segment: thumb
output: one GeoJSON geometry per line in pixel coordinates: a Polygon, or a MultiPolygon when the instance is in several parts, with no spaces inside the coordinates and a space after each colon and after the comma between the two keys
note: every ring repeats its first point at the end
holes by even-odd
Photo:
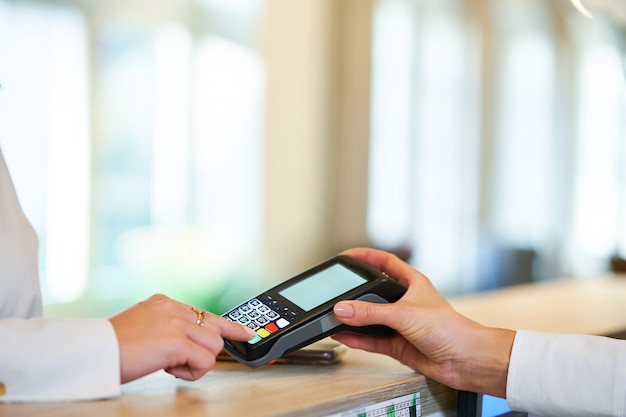
{"type": "Polygon", "coordinates": [[[352,326],[379,325],[386,325],[393,328],[393,310],[390,304],[382,304],[360,301],[341,301],[335,305],[333,310],[336,318],[341,322],[352,326]]]}

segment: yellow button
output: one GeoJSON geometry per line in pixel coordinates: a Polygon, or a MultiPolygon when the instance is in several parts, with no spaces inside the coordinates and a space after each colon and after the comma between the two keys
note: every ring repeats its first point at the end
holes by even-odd
{"type": "Polygon", "coordinates": [[[263,328],[257,330],[257,334],[263,338],[265,338],[270,335],[270,332],[263,328]]]}
{"type": "Polygon", "coordinates": [[[0,382],[0,397],[5,395],[6,393],[6,387],[4,383],[0,382]]]}

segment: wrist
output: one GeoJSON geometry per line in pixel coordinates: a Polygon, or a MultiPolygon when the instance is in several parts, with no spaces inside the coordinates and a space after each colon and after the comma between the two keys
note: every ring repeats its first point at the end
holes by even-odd
{"type": "Polygon", "coordinates": [[[506,390],[509,364],[513,343],[515,336],[515,331],[506,329],[483,327],[483,331],[478,333],[479,336],[474,343],[474,346],[466,352],[472,356],[465,359],[466,365],[461,367],[466,371],[462,381],[463,389],[473,392],[477,392],[497,396],[502,398],[506,398],[506,390]]]}

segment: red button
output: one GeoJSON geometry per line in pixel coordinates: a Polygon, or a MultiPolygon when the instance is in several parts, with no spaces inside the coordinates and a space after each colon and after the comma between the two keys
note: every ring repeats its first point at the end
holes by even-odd
{"type": "Polygon", "coordinates": [[[275,333],[278,329],[278,328],[275,323],[270,323],[264,328],[267,330],[272,333],[275,333]]]}

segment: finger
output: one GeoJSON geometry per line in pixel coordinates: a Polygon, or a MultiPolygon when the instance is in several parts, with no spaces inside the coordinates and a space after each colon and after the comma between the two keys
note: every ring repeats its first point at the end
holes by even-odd
{"type": "Polygon", "coordinates": [[[215,356],[223,349],[224,343],[223,337],[233,340],[248,341],[257,335],[253,330],[237,323],[233,323],[221,317],[207,313],[203,326],[193,325],[188,326],[187,336],[194,342],[206,349],[209,353],[215,356]]]}
{"type": "Polygon", "coordinates": [[[409,352],[415,354],[415,349],[406,349],[408,342],[401,335],[397,335],[390,337],[378,337],[352,333],[338,333],[332,336],[333,339],[351,348],[364,350],[370,352],[378,353],[393,357],[402,361],[409,358],[403,358],[401,354],[409,352]]]}
{"type": "Polygon", "coordinates": [[[385,345],[381,346],[377,343],[380,342],[375,337],[352,333],[338,333],[330,337],[332,337],[335,340],[351,348],[364,350],[370,352],[380,353],[384,354],[388,354],[388,350],[385,345]]]}
{"type": "MultiPolygon", "coordinates": [[[[219,349],[208,350],[201,344],[197,343],[193,340],[189,340],[183,345],[179,344],[173,346],[178,356],[174,361],[164,368],[168,372],[180,378],[187,380],[195,380],[201,377],[215,365],[216,359],[216,355],[219,349]]],[[[214,343],[218,345],[221,343],[221,338],[215,337],[214,343]]]]}
{"type": "Polygon", "coordinates": [[[392,304],[382,304],[359,301],[342,301],[334,305],[333,309],[335,317],[340,321],[351,326],[362,326],[374,324],[380,324],[395,328],[398,324],[398,313],[392,304]]]}
{"type": "Polygon", "coordinates": [[[201,352],[201,356],[196,356],[192,357],[185,363],[168,367],[163,370],[177,377],[185,380],[192,381],[199,379],[211,369],[212,369],[216,362],[215,355],[207,355],[205,351],[201,352]]]}
{"type": "Polygon", "coordinates": [[[205,369],[198,369],[192,368],[187,365],[181,365],[164,369],[168,373],[178,378],[189,381],[194,381],[200,378],[206,374],[212,367],[205,369]]]}
{"type": "Polygon", "coordinates": [[[240,341],[247,341],[256,336],[255,331],[241,324],[233,322],[222,317],[209,312],[205,312],[202,322],[200,327],[207,329],[212,328],[212,331],[224,338],[240,341]]]}
{"type": "Polygon", "coordinates": [[[394,255],[384,251],[366,248],[356,248],[345,251],[342,254],[359,260],[385,273],[406,287],[409,287],[411,283],[417,279],[428,279],[414,268],[394,255]]]}
{"type": "Polygon", "coordinates": [[[248,341],[256,336],[256,332],[252,329],[241,324],[232,322],[222,317],[218,316],[213,316],[211,320],[214,320],[216,324],[219,328],[222,337],[234,340],[241,341],[248,341]]]}
{"type": "Polygon", "coordinates": [[[192,381],[196,379],[190,370],[188,366],[182,365],[184,366],[180,366],[172,367],[164,369],[164,371],[178,378],[189,381],[192,381]]]}
{"type": "Polygon", "coordinates": [[[426,375],[433,375],[429,372],[430,366],[430,362],[427,356],[411,345],[406,339],[399,335],[388,338],[382,338],[357,334],[343,333],[338,333],[330,337],[335,340],[351,348],[364,350],[370,352],[383,354],[394,358],[416,371],[424,373],[426,375]]]}
{"type": "Polygon", "coordinates": [[[209,322],[213,323],[217,328],[218,332],[224,337],[235,340],[242,341],[247,341],[255,337],[256,333],[251,329],[238,323],[235,323],[220,316],[218,316],[205,310],[199,309],[195,307],[189,307],[193,314],[193,320],[195,324],[201,327],[208,327],[209,322]]]}
{"type": "Polygon", "coordinates": [[[224,340],[221,336],[219,327],[211,323],[207,323],[207,325],[203,327],[195,326],[196,325],[190,326],[186,336],[194,343],[205,349],[205,354],[216,356],[223,348],[224,344],[224,340]]]}

